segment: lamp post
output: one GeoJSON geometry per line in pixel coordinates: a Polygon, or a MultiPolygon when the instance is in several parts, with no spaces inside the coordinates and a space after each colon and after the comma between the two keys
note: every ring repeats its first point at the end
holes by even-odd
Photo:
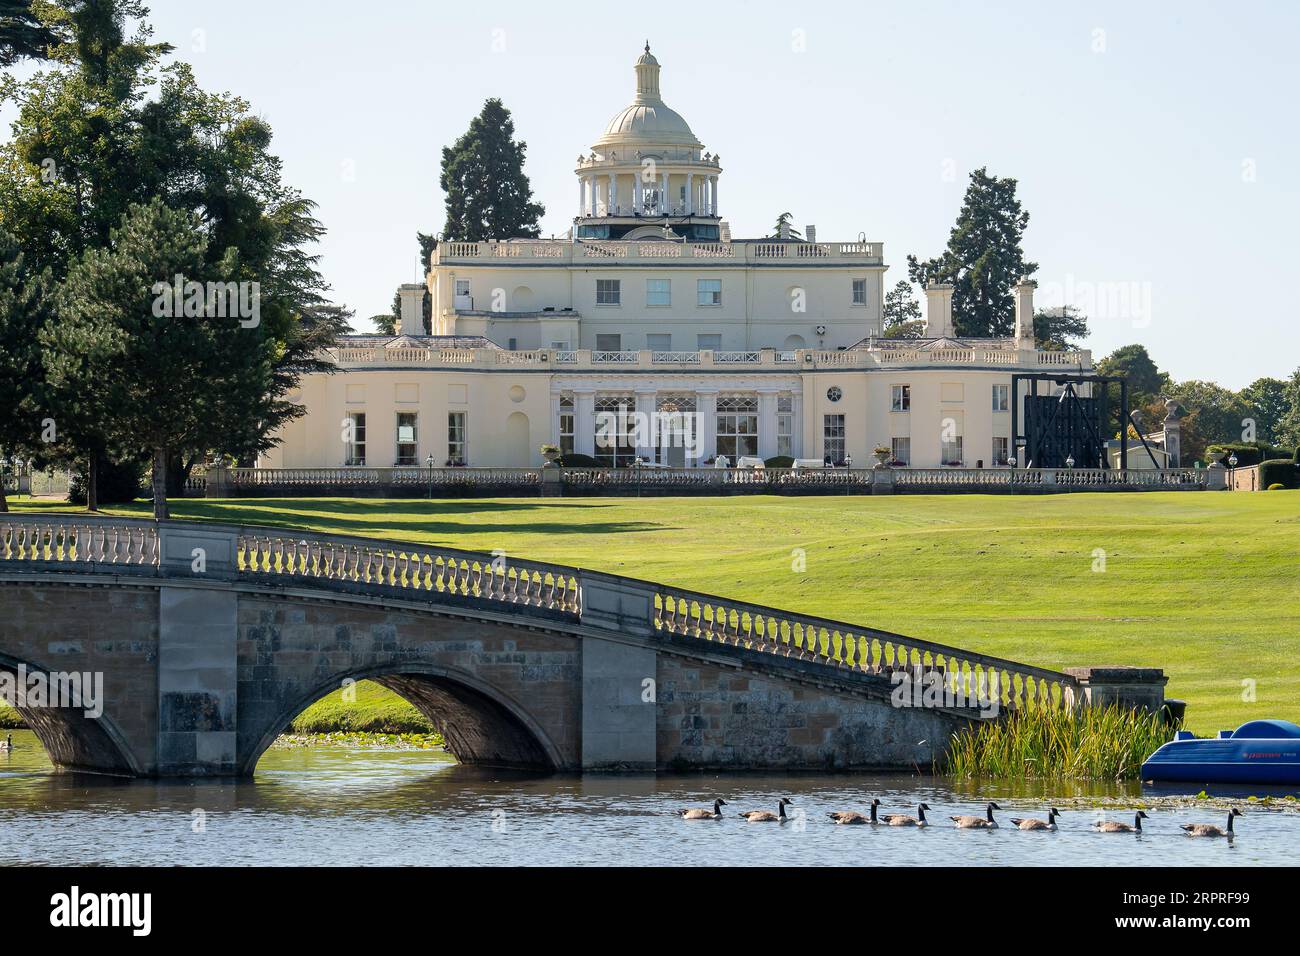
{"type": "Polygon", "coordinates": [[[1229,484],[1230,490],[1236,490],[1235,485],[1235,469],[1239,461],[1239,460],[1234,451],[1230,453],[1228,460],[1230,468],[1229,484]]]}
{"type": "Polygon", "coordinates": [[[427,457],[425,463],[428,470],[428,493],[427,497],[431,500],[432,494],[432,482],[433,474],[432,474],[435,462],[434,456],[430,453],[427,457]]]}

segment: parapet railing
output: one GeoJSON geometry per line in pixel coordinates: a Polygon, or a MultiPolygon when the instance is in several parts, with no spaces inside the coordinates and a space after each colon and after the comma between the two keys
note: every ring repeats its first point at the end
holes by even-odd
{"type": "Polygon", "coordinates": [[[571,567],[446,548],[265,527],[72,516],[0,515],[0,571],[64,569],[73,572],[131,570],[165,576],[194,577],[191,546],[197,541],[226,542],[233,556],[223,570],[214,550],[206,567],[214,576],[365,590],[366,586],[434,603],[447,597],[473,598],[502,607],[537,607],[562,612],[581,623],[585,614],[584,588],[612,588],[645,601],[650,619],[640,623],[656,632],[744,648],[782,658],[810,661],[836,670],[879,675],[930,675],[944,688],[981,706],[1073,706],[1080,700],[1079,681],[1067,674],[880,630],[678,588],[571,567]],[[174,536],[178,545],[168,550],[167,537],[174,536]]]}

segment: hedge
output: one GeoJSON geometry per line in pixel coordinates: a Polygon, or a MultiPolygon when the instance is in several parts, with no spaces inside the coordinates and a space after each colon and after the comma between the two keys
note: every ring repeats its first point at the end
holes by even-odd
{"type": "Polygon", "coordinates": [[[1226,466],[1228,457],[1235,453],[1238,459],[1237,467],[1247,467],[1259,464],[1261,461],[1281,459],[1291,454],[1291,450],[1272,446],[1262,442],[1253,443],[1217,443],[1207,446],[1206,455],[1209,461],[1222,461],[1226,466]]]}
{"type": "Polygon", "coordinates": [[[1300,488],[1300,465],[1293,459],[1272,459],[1261,463],[1259,470],[1259,487],[1268,488],[1275,484],[1281,485],[1285,488],[1290,489],[1300,488]]]}

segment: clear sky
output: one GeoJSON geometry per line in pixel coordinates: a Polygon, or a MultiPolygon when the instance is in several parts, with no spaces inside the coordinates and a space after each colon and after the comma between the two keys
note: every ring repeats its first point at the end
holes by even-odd
{"type": "Polygon", "coordinates": [[[1237,389],[1261,375],[1285,376],[1300,364],[1296,263],[1300,262],[1300,4],[1292,2],[943,2],[566,4],[496,0],[492,3],[328,0],[152,0],[156,36],[173,43],[206,88],[238,92],[271,122],[287,179],[319,203],[327,235],[322,266],[337,295],[363,318],[388,309],[396,284],[417,278],[415,232],[441,229],[440,149],[460,134],[488,96],[500,97],[513,112],[536,196],[546,207],[542,234],[563,234],[578,210],[573,163],[634,93],[633,62],[647,37],[661,65],[663,97],[723,161],[719,204],[736,237],[764,235],[782,210],[817,226],[819,240],[883,240],[890,283],[905,277],[906,254],[935,255],[946,241],[971,168],[1016,178],[1031,218],[1024,249],[1039,264],[1040,305],[1067,298],[1090,312],[1097,355],[1137,340],[1176,378],[1209,378],[1237,389]]]}

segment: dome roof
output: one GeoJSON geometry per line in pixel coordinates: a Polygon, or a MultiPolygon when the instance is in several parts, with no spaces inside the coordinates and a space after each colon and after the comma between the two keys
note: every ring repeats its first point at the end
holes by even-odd
{"type": "Polygon", "coordinates": [[[649,49],[648,41],[644,53],[636,60],[637,91],[633,103],[622,110],[611,119],[602,135],[594,145],[598,147],[610,145],[678,146],[703,148],[682,116],[667,106],[660,97],[659,80],[660,65],[649,49]]]}

